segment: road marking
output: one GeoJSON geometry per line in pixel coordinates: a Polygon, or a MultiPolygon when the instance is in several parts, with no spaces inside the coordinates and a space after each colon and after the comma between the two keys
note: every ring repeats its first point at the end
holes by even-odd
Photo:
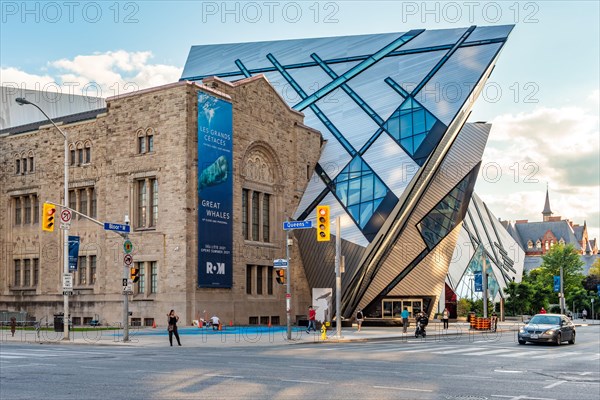
{"type": "Polygon", "coordinates": [[[27,358],[23,356],[16,356],[10,355],[0,354],[0,359],[18,359],[27,358]]]}
{"type": "Polygon", "coordinates": [[[499,354],[498,357],[515,357],[528,356],[532,356],[530,355],[535,352],[530,351],[527,351],[525,352],[519,352],[507,354],[499,354]]]}
{"type": "Polygon", "coordinates": [[[105,367],[101,367],[85,366],[81,366],[78,368],[93,369],[108,369],[105,367]]]}
{"type": "Polygon", "coordinates": [[[557,353],[551,352],[553,353],[534,356],[530,357],[533,359],[552,358],[558,358],[562,357],[579,355],[581,353],[577,352],[569,352],[557,353]]]}
{"type": "Polygon", "coordinates": [[[478,347],[467,347],[469,348],[464,348],[452,350],[442,351],[433,351],[430,353],[439,354],[451,354],[463,352],[475,351],[480,350],[484,350],[484,348],[478,347]]]}
{"type": "Polygon", "coordinates": [[[428,392],[432,392],[432,390],[424,389],[409,388],[403,387],[380,386],[379,386],[372,386],[373,388],[382,389],[387,389],[405,391],[409,391],[428,392]]]}
{"type": "MultiPolygon", "coordinates": [[[[469,375],[469,379],[494,379],[493,377],[483,376],[477,376],[469,375]]],[[[449,377],[453,377],[464,378],[464,375],[456,375],[446,374],[442,374],[442,376],[449,377]]]]}
{"type": "Polygon", "coordinates": [[[317,381],[305,380],[301,380],[285,379],[281,379],[282,382],[302,383],[307,383],[316,384],[327,385],[331,384],[328,382],[317,381]]]}
{"type": "Polygon", "coordinates": [[[242,376],[225,375],[221,374],[204,374],[204,376],[213,377],[231,378],[240,379],[244,379],[244,377],[242,376]]]}
{"type": "Polygon", "coordinates": [[[544,387],[544,389],[549,389],[555,387],[559,385],[568,382],[566,381],[558,381],[556,382],[551,384],[544,387]]]}
{"type": "Polygon", "coordinates": [[[326,369],[325,367],[311,366],[293,365],[289,365],[288,367],[296,368],[311,369],[317,369],[322,370],[326,369]]]}
{"type": "Polygon", "coordinates": [[[523,373],[526,371],[516,370],[494,370],[494,372],[509,373],[523,373]]]}
{"type": "Polygon", "coordinates": [[[524,395],[516,395],[512,396],[508,395],[490,395],[493,397],[499,397],[508,398],[512,400],[556,400],[554,399],[546,398],[542,398],[528,397],[524,395]]]}
{"type": "MultiPolygon", "coordinates": [[[[431,348],[432,347],[421,347],[414,349],[414,348],[406,350],[404,349],[395,349],[394,351],[406,353],[420,352],[424,352],[431,348]]],[[[438,350],[443,350],[456,349],[456,346],[442,346],[434,349],[438,350]]]]}
{"type": "Polygon", "coordinates": [[[461,355],[468,356],[473,356],[486,355],[495,354],[504,353],[508,351],[511,351],[511,349],[498,349],[494,350],[490,350],[478,352],[468,353],[463,354],[461,355]]]}

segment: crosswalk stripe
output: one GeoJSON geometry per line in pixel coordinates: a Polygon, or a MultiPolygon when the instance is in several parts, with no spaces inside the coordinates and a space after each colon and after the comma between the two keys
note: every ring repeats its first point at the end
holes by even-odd
{"type": "Polygon", "coordinates": [[[453,350],[439,351],[433,351],[430,353],[439,354],[452,354],[464,352],[474,351],[478,350],[482,350],[485,348],[477,347],[471,347],[467,348],[462,348],[453,350]]]}
{"type": "Polygon", "coordinates": [[[489,355],[503,353],[508,352],[513,350],[509,349],[498,349],[496,350],[490,350],[477,352],[469,353],[462,354],[462,355],[469,356],[474,356],[489,355]]]}
{"type": "MultiPolygon", "coordinates": [[[[418,347],[420,348],[402,349],[397,349],[397,351],[405,353],[422,352],[430,352],[431,347],[418,347]]],[[[454,349],[457,347],[455,346],[443,346],[435,349],[438,350],[449,350],[454,349]]]]}
{"type": "Polygon", "coordinates": [[[561,353],[553,353],[540,355],[532,356],[531,358],[535,359],[550,358],[558,358],[563,357],[576,355],[581,354],[578,352],[565,352],[561,353]]]}
{"type": "Polygon", "coordinates": [[[515,357],[528,356],[532,356],[530,355],[536,352],[532,351],[526,351],[524,352],[520,352],[505,354],[499,354],[498,357],[515,357]]]}

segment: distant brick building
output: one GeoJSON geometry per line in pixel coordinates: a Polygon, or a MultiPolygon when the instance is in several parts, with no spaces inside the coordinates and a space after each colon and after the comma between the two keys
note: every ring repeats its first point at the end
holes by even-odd
{"type": "MultiPolygon", "coordinates": [[[[141,275],[130,301],[133,322],[143,325],[164,324],[169,309],[176,309],[185,323],[214,312],[226,323],[285,323],[285,288],[275,282],[272,259],[285,257],[285,234],[280,227],[285,218],[294,212],[320,154],[322,138],[318,131],[303,125],[303,114],[289,108],[262,75],[232,83],[214,79],[200,84],[181,82],[108,99],[105,108],[60,119],[69,138],[70,190],[69,207],[101,221],[122,223],[125,215],[131,218],[134,261],[141,275]],[[198,288],[198,190],[198,91],[231,102],[233,107],[233,224],[233,283],[231,288],[198,288]]],[[[45,122],[0,131],[1,154],[0,239],[3,245],[0,257],[0,310],[23,310],[40,320],[62,310],[62,236],[58,228],[53,233],[42,232],[40,225],[41,204],[45,201],[62,202],[63,184],[63,140],[59,133],[45,122]]],[[[123,239],[84,218],[75,217],[69,233],[81,237],[78,271],[74,273],[74,295],[70,297],[70,311],[75,324],[84,324],[98,316],[104,325],[122,320],[123,239]]],[[[301,267],[293,270],[294,291],[293,310],[305,310],[311,300],[310,292],[301,267]]],[[[296,248],[292,247],[292,256],[297,256],[296,248]]],[[[39,112],[30,106],[30,113],[39,112]]]]}
{"type": "Polygon", "coordinates": [[[571,244],[581,256],[585,264],[584,270],[587,271],[598,255],[598,246],[597,239],[589,239],[586,221],[582,226],[559,216],[552,216],[548,191],[547,190],[544,207],[542,212],[543,220],[538,222],[529,222],[528,220],[502,221],[502,223],[511,235],[525,252],[525,270],[531,270],[541,265],[542,261],[541,256],[547,253],[554,244],[571,244]]]}

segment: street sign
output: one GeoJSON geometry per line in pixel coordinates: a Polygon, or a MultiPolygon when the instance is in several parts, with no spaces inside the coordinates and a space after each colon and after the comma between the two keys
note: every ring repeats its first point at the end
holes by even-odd
{"type": "Polygon", "coordinates": [[[130,231],[130,226],[125,224],[120,224],[104,222],[104,229],[107,230],[120,232],[125,233],[129,233],[130,231]]]}
{"type": "Polygon", "coordinates": [[[71,220],[72,216],[72,214],[70,210],[69,210],[66,209],[61,212],[61,221],[65,223],[69,222],[71,220]]]}
{"type": "Polygon", "coordinates": [[[124,263],[126,266],[130,266],[131,265],[133,261],[133,256],[132,258],[131,254],[126,254],[124,257],[124,263]]]}
{"type": "Polygon", "coordinates": [[[288,261],[285,259],[275,259],[273,262],[273,266],[277,268],[287,268],[288,266],[288,261]]]}
{"type": "Polygon", "coordinates": [[[69,230],[71,225],[71,222],[61,222],[59,226],[61,228],[59,229],[65,230],[69,230]]]}
{"type": "Polygon", "coordinates": [[[286,299],[291,299],[291,294],[287,293],[286,295],[286,299]]]}
{"type": "Polygon", "coordinates": [[[133,284],[131,279],[123,279],[123,285],[122,290],[124,294],[132,294],[133,292],[133,284]]]}
{"type": "Polygon", "coordinates": [[[65,273],[64,275],[63,273],[63,291],[71,291],[73,288],[73,275],[69,273],[65,273]]]}
{"type": "Polygon", "coordinates": [[[313,227],[312,221],[311,220],[308,220],[304,221],[284,221],[283,224],[283,228],[284,230],[303,229],[308,229],[313,227]]]}
{"type": "Polygon", "coordinates": [[[73,295],[73,291],[63,291],[63,295],[65,295],[69,296],[73,295]]]}
{"type": "Polygon", "coordinates": [[[130,254],[133,250],[133,245],[131,241],[129,240],[125,240],[123,246],[124,251],[126,254],[130,254]]]}

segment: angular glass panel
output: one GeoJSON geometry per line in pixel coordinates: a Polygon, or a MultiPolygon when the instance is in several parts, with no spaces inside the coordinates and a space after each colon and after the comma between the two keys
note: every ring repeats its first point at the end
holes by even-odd
{"type": "Polygon", "coordinates": [[[406,138],[411,136],[413,132],[412,121],[412,117],[409,113],[408,115],[405,115],[400,118],[400,138],[406,138]]]}
{"type": "Polygon", "coordinates": [[[391,118],[384,126],[384,127],[390,135],[391,135],[395,138],[398,139],[400,134],[399,129],[399,118],[391,118]]]}
{"type": "Polygon", "coordinates": [[[410,137],[406,139],[402,139],[400,142],[401,146],[410,154],[413,155],[414,153],[413,142],[412,137],[410,137]]]}
{"type": "Polygon", "coordinates": [[[383,199],[386,195],[388,191],[387,187],[378,179],[376,179],[374,183],[374,198],[377,199],[383,199]]]}
{"type": "Polygon", "coordinates": [[[423,109],[417,109],[413,114],[413,134],[417,134],[424,133],[426,132],[425,125],[425,113],[423,109]]]}
{"type": "MultiPolygon", "coordinates": [[[[356,221],[361,221],[360,220],[360,205],[356,205],[348,207],[348,210],[352,216],[356,221]]],[[[360,226],[360,222],[359,222],[359,226],[360,226]]]]}
{"type": "Polygon", "coordinates": [[[363,203],[361,206],[360,213],[360,218],[359,225],[363,228],[369,220],[373,213],[373,205],[372,201],[367,203],[363,203]]]}
{"type": "Polygon", "coordinates": [[[335,189],[336,193],[341,200],[343,204],[348,204],[348,181],[343,181],[341,182],[336,184],[336,185],[335,189]]]}
{"type": "Polygon", "coordinates": [[[359,179],[354,179],[349,182],[348,198],[348,202],[347,205],[352,205],[359,204],[361,201],[361,197],[360,199],[361,193],[361,180],[359,179]]]}
{"type": "Polygon", "coordinates": [[[373,201],[374,191],[374,174],[370,174],[363,177],[362,184],[361,202],[369,201],[373,201]]]}
{"type": "Polygon", "coordinates": [[[426,136],[426,133],[422,133],[424,134],[415,135],[413,139],[413,140],[415,151],[417,150],[424,140],[426,136]]]}

